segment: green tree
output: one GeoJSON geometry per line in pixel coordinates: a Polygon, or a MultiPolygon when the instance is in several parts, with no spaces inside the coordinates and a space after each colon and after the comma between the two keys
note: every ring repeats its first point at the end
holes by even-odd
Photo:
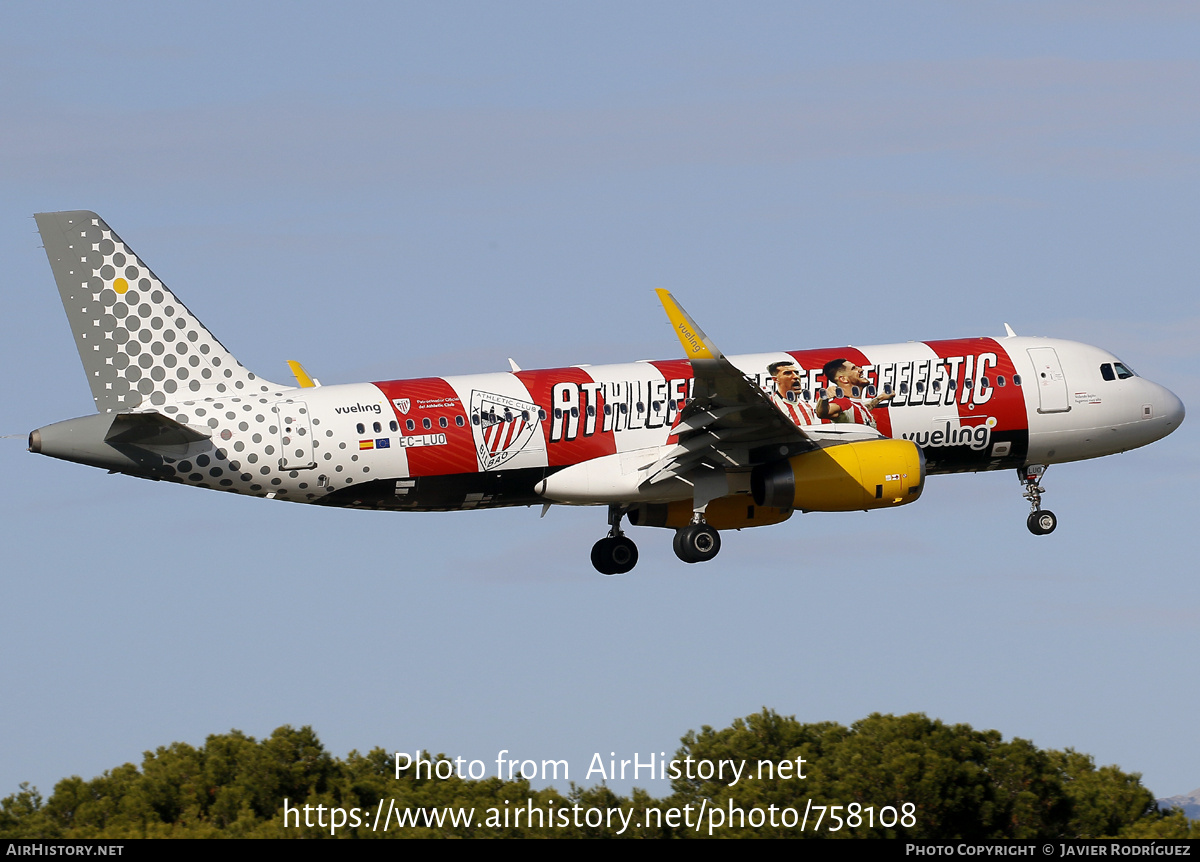
{"type": "MultiPolygon", "coordinates": [[[[809,805],[825,808],[823,829],[816,831],[814,807],[808,828],[737,823],[715,830],[717,837],[777,836],[955,838],[1200,837],[1200,827],[1177,811],[1159,812],[1139,777],[1110,766],[1097,768],[1090,756],[1073,751],[1043,751],[1027,741],[913,714],[900,716],[874,714],[847,727],[831,722],[804,724],[766,709],[719,730],[706,726],[683,737],[676,757],[682,768],[667,799],[655,799],[641,789],[624,798],[605,787],[533,790],[526,780],[437,778],[408,769],[396,778],[392,754],[378,748],[340,760],[327,753],[311,728],[281,727],[261,742],[238,731],[210,736],[199,749],[180,742],[145,753],[141,768],[127,763],[88,781],[74,775],[59,782],[48,800],[27,785],[0,802],[0,837],[124,838],[135,837],[706,837],[709,830],[670,824],[665,810],[691,806],[693,822],[701,807],[802,811],[809,805]],[[417,825],[379,827],[365,818],[330,835],[329,808],[377,811],[384,809],[417,817],[417,825]],[[431,816],[451,808],[475,811],[470,825],[431,816]],[[599,826],[576,823],[573,806],[603,813],[599,826]],[[284,825],[284,800],[291,809],[311,809],[310,826],[294,816],[284,825]],[[912,816],[885,827],[880,821],[884,808],[912,816]],[[571,810],[567,826],[545,812],[571,810]],[[726,761],[725,773],[698,766],[726,761]],[[317,806],[324,806],[326,826],[316,825],[317,806]],[[854,822],[849,806],[860,806],[862,822],[854,822]],[[736,782],[727,764],[742,765],[736,782]],[[835,808],[843,827],[832,832],[835,808]]],[[[436,764],[445,757],[421,754],[436,764]]]]}

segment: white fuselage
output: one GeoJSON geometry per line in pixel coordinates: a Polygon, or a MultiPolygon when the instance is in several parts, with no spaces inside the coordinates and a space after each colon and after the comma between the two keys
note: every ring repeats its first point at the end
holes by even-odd
{"type": "MultiPolygon", "coordinates": [[[[686,498],[691,490],[677,482],[640,490],[638,469],[657,461],[673,444],[672,427],[689,395],[690,373],[686,362],[674,360],[513,373],[499,373],[275,390],[257,395],[177,401],[155,409],[210,436],[211,442],[168,464],[176,481],[229,491],[307,502],[404,509],[444,509],[526,504],[555,496],[534,491],[543,478],[569,469],[586,478],[564,502],[603,503],[686,498]]],[[[891,403],[874,411],[874,419],[884,436],[911,439],[924,451],[931,473],[997,469],[1095,458],[1145,445],[1170,433],[1183,417],[1182,402],[1164,387],[1139,377],[1105,380],[1100,367],[1119,362],[1110,353],[1084,344],[1052,339],[1012,337],[866,347],[855,350],[874,386],[897,391],[891,403]]],[[[769,391],[768,364],[791,356],[804,368],[809,393],[823,383],[818,367],[801,351],[733,356],[729,361],[769,391]]],[[[824,356],[851,350],[811,351],[824,356]]]]}

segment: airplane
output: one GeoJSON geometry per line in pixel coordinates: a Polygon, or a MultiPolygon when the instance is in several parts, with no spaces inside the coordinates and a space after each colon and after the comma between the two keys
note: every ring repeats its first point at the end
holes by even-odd
{"type": "Polygon", "coordinates": [[[1028,529],[1037,536],[1054,532],[1058,518],[1041,505],[1048,466],[1123,452],[1158,440],[1177,429],[1186,414],[1180,398],[1102,349],[1071,341],[1016,336],[988,337],[726,356],[665,289],[657,292],[685,358],[525,371],[512,361],[507,372],[322,386],[292,359],[295,386],[270,382],[244,368],[97,214],[83,210],[35,215],[98,412],[40,428],[30,433],[28,451],[130,475],[273,499],[370,510],[437,511],[516,506],[586,505],[608,507],[608,532],[592,548],[591,562],[602,575],[625,574],[635,567],[639,552],[621,524],[671,529],[675,554],[687,564],[712,560],[720,550],[720,531],[781,523],[797,512],[888,509],[917,501],[928,474],[1013,469],[1029,506],[1028,529]]]}

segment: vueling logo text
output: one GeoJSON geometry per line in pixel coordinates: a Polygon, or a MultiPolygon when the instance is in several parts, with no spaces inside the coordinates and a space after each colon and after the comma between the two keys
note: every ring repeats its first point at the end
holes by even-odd
{"type": "Polygon", "coordinates": [[[948,420],[929,431],[911,432],[902,434],[903,438],[911,441],[921,448],[965,445],[976,451],[986,449],[990,442],[992,429],[998,424],[996,418],[989,416],[983,424],[975,426],[964,426],[956,427],[948,420]]]}

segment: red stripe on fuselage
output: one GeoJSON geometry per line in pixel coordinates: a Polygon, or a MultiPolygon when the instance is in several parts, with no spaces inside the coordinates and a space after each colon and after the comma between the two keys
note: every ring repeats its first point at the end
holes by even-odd
{"type": "Polygon", "coordinates": [[[586,371],[580,368],[555,369],[515,372],[515,376],[524,384],[534,402],[546,412],[547,419],[540,423],[546,444],[548,463],[551,467],[569,465],[616,453],[616,447],[613,432],[603,432],[603,418],[604,399],[600,388],[586,371]],[[589,417],[586,410],[590,406],[595,410],[594,415],[589,417]],[[562,411],[556,418],[555,409],[562,411]]]}
{"type": "Polygon", "coordinates": [[[988,416],[996,418],[995,431],[1028,430],[1028,420],[1021,388],[1013,384],[1013,376],[1017,373],[1011,359],[1001,345],[993,338],[978,337],[974,338],[927,342],[927,346],[943,361],[944,387],[949,387],[949,380],[954,380],[953,408],[948,390],[943,392],[942,403],[948,409],[956,409],[963,426],[981,425],[988,416]],[[998,379],[1001,375],[1005,380],[1006,386],[998,386],[998,379]],[[981,380],[986,377],[989,386],[981,388],[981,380]],[[969,388],[965,385],[968,378],[972,382],[969,388]],[[990,361],[994,355],[995,364],[990,361]]]}
{"type": "MultiPolygon", "coordinates": [[[[659,370],[668,384],[668,399],[674,403],[667,412],[673,430],[678,423],[680,415],[690,396],[692,379],[694,374],[691,364],[688,360],[661,360],[648,363],[659,370]]],[[[678,443],[678,436],[671,432],[666,441],[667,446],[678,443]]]]}
{"type": "Polygon", "coordinates": [[[420,379],[390,381],[375,383],[388,399],[399,422],[402,436],[412,436],[446,434],[447,443],[443,445],[410,446],[406,450],[410,476],[430,476],[478,472],[478,463],[467,411],[450,385],[443,378],[424,378],[420,379]],[[394,399],[409,398],[410,406],[407,414],[401,414],[394,404],[394,399]],[[406,420],[414,420],[416,430],[408,431],[405,424],[406,420]],[[422,421],[425,417],[431,420],[431,429],[424,429],[422,421]],[[465,425],[459,426],[455,420],[457,416],[465,417],[465,425]],[[438,420],[443,417],[447,418],[447,427],[441,428],[438,420]]]}

